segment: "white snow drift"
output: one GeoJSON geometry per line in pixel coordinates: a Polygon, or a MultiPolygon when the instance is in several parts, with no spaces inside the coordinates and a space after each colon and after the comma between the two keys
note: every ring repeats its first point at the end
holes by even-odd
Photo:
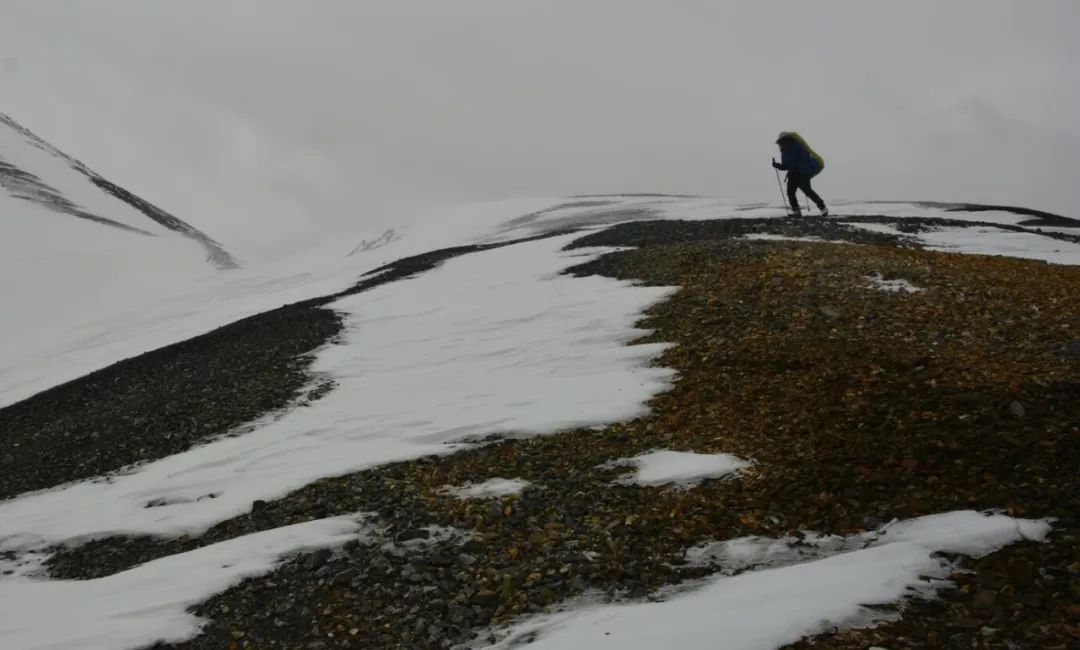
{"type": "Polygon", "coordinates": [[[510,650],[531,639],[530,650],[605,650],[654,650],[659,647],[686,650],[769,650],[838,625],[870,623],[876,616],[861,604],[893,602],[915,592],[926,592],[932,585],[923,580],[925,576],[945,577],[950,566],[931,554],[941,551],[981,556],[1023,539],[1042,540],[1051,528],[1044,522],[983,515],[970,511],[960,511],[914,519],[891,526],[866,548],[808,562],[707,580],[695,590],[675,595],[665,602],[589,606],[546,616],[527,619],[502,632],[506,638],[489,647],[493,650],[510,650]]]}
{"type": "Polygon", "coordinates": [[[611,465],[630,465],[636,467],[636,471],[631,476],[620,481],[644,486],[655,485],[675,484],[683,486],[691,485],[702,480],[720,478],[750,466],[749,462],[729,454],[706,454],[665,450],[656,450],[630,458],[614,461],[611,465]]]}
{"type": "Polygon", "coordinates": [[[78,648],[82,650],[113,650],[146,646],[158,641],[181,641],[195,635],[201,626],[201,620],[185,610],[190,607],[246,578],[271,572],[283,554],[341,544],[357,537],[362,526],[347,516],[308,522],[252,534],[150,562],[111,576],[83,581],[38,581],[22,578],[0,581],[0,647],[23,650],[78,648]]]}
{"type": "Polygon", "coordinates": [[[917,293],[925,290],[924,288],[918,287],[913,284],[909,281],[904,279],[899,279],[885,280],[881,274],[873,274],[865,277],[871,288],[877,289],[882,291],[898,293],[917,293]]]}
{"type": "Polygon", "coordinates": [[[455,487],[451,486],[446,489],[447,493],[454,495],[461,499],[477,499],[494,498],[519,494],[525,488],[532,484],[522,479],[493,478],[480,483],[472,483],[455,487]]]}

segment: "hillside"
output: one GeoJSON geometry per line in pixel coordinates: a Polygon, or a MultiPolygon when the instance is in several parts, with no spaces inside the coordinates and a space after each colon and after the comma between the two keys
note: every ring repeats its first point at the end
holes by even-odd
{"type": "MultiPolygon", "coordinates": [[[[86,165],[49,144],[6,115],[0,113],[0,292],[4,300],[4,336],[0,338],[0,372],[5,377],[0,404],[31,395],[57,381],[56,373],[66,370],[72,380],[92,369],[73,365],[66,369],[48,366],[49,354],[58,349],[75,350],[86,346],[83,342],[121,334],[114,324],[133,321],[148,302],[191,289],[239,266],[237,261],[224,247],[202,231],[89,169],[86,165]],[[28,375],[19,378],[11,373],[22,364],[28,375]]],[[[158,343],[137,350],[141,353],[162,344],[158,343]]]]}
{"type": "Polygon", "coordinates": [[[0,113],[0,187],[6,191],[5,211],[19,212],[12,207],[11,198],[52,212],[129,232],[149,236],[160,235],[164,232],[176,233],[200,244],[205,251],[207,261],[219,268],[236,268],[237,262],[220,244],[198,229],[91,170],[86,165],[49,144],[7,115],[0,113]]]}
{"type": "Polygon", "coordinates": [[[68,338],[0,371],[8,390],[0,414],[0,600],[13,615],[0,622],[4,647],[419,647],[655,648],[659,643],[681,647],[780,648],[1054,647],[1077,639],[1080,562],[1075,504],[1080,501],[1080,221],[1030,210],[961,204],[857,203],[836,206],[830,219],[776,217],[777,207],[694,197],[619,195],[504,203],[445,212],[371,247],[351,245],[307,275],[300,262],[152,301],[117,327],[158,332],[152,338],[68,338]]]}

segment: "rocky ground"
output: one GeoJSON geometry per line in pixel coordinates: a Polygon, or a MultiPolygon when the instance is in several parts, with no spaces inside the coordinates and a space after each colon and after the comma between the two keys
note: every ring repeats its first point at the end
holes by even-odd
{"type": "Polygon", "coordinates": [[[4,435],[4,448],[0,455],[0,498],[111,472],[135,462],[151,460],[184,451],[207,437],[226,433],[265,414],[293,404],[312,388],[307,370],[314,358],[310,353],[341,330],[340,316],[331,310],[313,307],[279,309],[228,325],[212,333],[114,364],[90,375],[43,392],[0,411],[0,429],[4,435]]]}
{"type": "Polygon", "coordinates": [[[488,626],[549,608],[588,591],[609,599],[655,598],[657,590],[706,573],[683,562],[684,550],[701,542],[747,535],[783,536],[802,530],[847,534],[873,529],[890,519],[961,509],[999,508],[1016,516],[1057,518],[1048,544],[1020,543],[983,559],[956,558],[965,569],[938,601],[903,602],[896,620],[871,629],[827,633],[790,648],[1073,648],[1080,642],[1080,479],[1080,269],[1022,260],[927,252],[906,238],[857,230],[831,219],[770,221],[644,222],[619,226],[583,238],[577,245],[635,245],[637,250],[614,253],[572,270],[682,288],[648,313],[641,324],[654,332],[644,340],[676,343],[655,362],[679,371],[674,387],[651,401],[651,414],[629,422],[532,439],[493,441],[449,456],[416,460],[318,482],[274,502],[255,502],[250,513],[218,525],[200,537],[172,540],[108,538],[61,552],[50,567],[55,576],[78,578],[106,575],[147,560],[264,529],[336,514],[370,512],[376,539],[291,558],[271,575],[246,581],[195,608],[210,621],[199,637],[176,648],[443,648],[475,640],[488,626]],[[734,453],[757,463],[734,479],[707,481],[686,491],[612,483],[625,470],[604,463],[656,448],[734,453]],[[443,488],[495,477],[522,478],[533,483],[521,495],[462,501],[443,488]],[[743,240],[740,235],[765,231],[863,244],[743,240]],[[875,290],[866,277],[902,278],[926,290],[908,294],[875,290]]]}

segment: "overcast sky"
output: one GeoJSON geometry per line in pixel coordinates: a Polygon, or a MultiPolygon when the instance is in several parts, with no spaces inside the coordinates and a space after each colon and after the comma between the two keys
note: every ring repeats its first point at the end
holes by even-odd
{"type": "Polygon", "coordinates": [[[349,228],[389,226],[427,207],[493,198],[602,192],[677,192],[780,201],[770,161],[777,131],[798,129],[826,159],[827,169],[814,183],[824,198],[949,200],[1012,203],[1080,216],[1080,1],[1049,0],[738,2],[464,1],[119,1],[5,0],[0,6],[0,109],[94,169],[230,244],[270,252],[349,228]]]}

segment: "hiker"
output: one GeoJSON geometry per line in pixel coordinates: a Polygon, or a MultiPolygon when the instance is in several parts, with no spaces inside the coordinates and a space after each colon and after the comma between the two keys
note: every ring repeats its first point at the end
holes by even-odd
{"type": "Polygon", "coordinates": [[[787,194],[792,211],[792,216],[801,216],[801,211],[796,195],[796,189],[800,190],[815,203],[823,216],[828,216],[828,210],[823,200],[811,187],[810,180],[824,169],[824,161],[821,156],[814,152],[801,136],[794,132],[781,132],[776,142],[781,152],[781,162],[777,163],[773,158],[772,165],[776,170],[787,170],[787,194]]]}

